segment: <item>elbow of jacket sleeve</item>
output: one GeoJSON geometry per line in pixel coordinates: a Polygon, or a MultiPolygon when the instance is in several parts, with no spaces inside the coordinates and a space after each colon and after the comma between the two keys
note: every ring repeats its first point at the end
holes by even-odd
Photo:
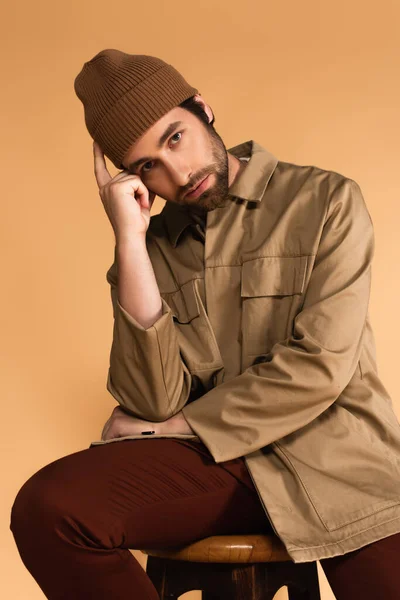
{"type": "Polygon", "coordinates": [[[175,379],[175,389],[169,388],[169,392],[172,396],[168,396],[164,383],[159,384],[154,379],[143,377],[143,373],[138,372],[135,376],[131,377],[127,380],[117,376],[114,380],[113,369],[110,367],[107,380],[107,389],[121,406],[138,418],[154,422],[161,422],[167,420],[179,412],[186,403],[190,394],[191,384],[191,377],[186,367],[184,367],[175,379]]]}

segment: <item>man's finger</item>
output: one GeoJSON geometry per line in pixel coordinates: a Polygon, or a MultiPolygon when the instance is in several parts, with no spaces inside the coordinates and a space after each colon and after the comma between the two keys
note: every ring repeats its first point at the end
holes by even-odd
{"type": "Polygon", "coordinates": [[[97,184],[100,189],[109,182],[112,178],[110,174],[107,169],[105,159],[103,152],[98,144],[94,140],[93,144],[94,162],[94,171],[97,184]]]}
{"type": "Polygon", "coordinates": [[[155,199],[156,195],[154,192],[149,191],[149,199],[150,209],[155,199]]]}

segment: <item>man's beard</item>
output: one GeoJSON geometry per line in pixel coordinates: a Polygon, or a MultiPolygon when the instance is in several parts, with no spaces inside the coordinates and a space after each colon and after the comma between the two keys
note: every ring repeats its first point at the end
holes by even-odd
{"type": "Polygon", "coordinates": [[[215,183],[204,191],[198,198],[191,200],[184,197],[179,201],[179,204],[188,206],[191,210],[201,213],[205,211],[210,211],[225,205],[228,199],[229,193],[229,178],[228,155],[224,144],[220,136],[215,130],[213,126],[206,125],[209,134],[212,150],[213,163],[200,171],[197,175],[197,181],[200,181],[210,174],[213,174],[215,178],[215,183]]]}

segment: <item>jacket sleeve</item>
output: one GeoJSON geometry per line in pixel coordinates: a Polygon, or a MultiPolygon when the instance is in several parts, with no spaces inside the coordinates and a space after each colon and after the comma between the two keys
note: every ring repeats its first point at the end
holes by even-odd
{"type": "Polygon", "coordinates": [[[119,304],[117,296],[117,264],[115,260],[107,274],[107,280],[110,284],[114,318],[113,336],[107,382],[107,389],[118,402],[122,406],[134,415],[145,420],[158,422],[166,420],[178,412],[187,401],[191,387],[191,375],[181,357],[171,309],[162,297],[162,316],[146,330],[119,304]]]}
{"type": "Polygon", "coordinates": [[[374,244],[373,226],[359,186],[350,179],[344,178],[326,203],[326,215],[302,309],[293,321],[291,337],[276,343],[264,357],[265,361],[251,366],[238,376],[210,390],[199,399],[183,408],[183,414],[194,431],[208,448],[216,462],[230,460],[257,450],[305,426],[327,409],[338,397],[352,378],[360,356],[363,332],[368,312],[371,270],[374,244]]]}

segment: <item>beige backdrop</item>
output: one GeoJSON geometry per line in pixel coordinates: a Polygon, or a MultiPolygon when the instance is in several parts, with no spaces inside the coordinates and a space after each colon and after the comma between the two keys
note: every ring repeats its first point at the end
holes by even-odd
{"type": "MultiPolygon", "coordinates": [[[[1,88],[2,250],[1,334],[3,355],[1,372],[2,408],[1,432],[3,485],[1,497],[1,597],[13,600],[39,600],[44,596],[21,562],[8,527],[10,508],[18,489],[28,477],[48,462],[83,448],[98,436],[115,403],[105,387],[112,330],[111,304],[105,274],[113,259],[113,234],[102,207],[93,176],[91,141],[84,126],[82,105],[73,92],[73,80],[83,64],[104,47],[158,56],[177,67],[216,111],[216,127],[228,147],[253,138],[282,160],[335,170],[356,180],[361,186],[375,226],[376,244],[370,313],[375,330],[381,376],[400,415],[397,344],[400,332],[398,317],[400,245],[399,240],[399,32],[400,6],[398,0],[380,0],[379,5],[361,0],[308,0],[231,2],[227,0],[127,2],[71,0],[67,3],[23,0],[2,8],[1,88]]],[[[323,600],[332,600],[332,593],[322,578],[323,600]]],[[[154,214],[163,208],[160,200],[153,208],[154,214]]],[[[186,596],[198,599],[198,591],[186,596]]]]}

